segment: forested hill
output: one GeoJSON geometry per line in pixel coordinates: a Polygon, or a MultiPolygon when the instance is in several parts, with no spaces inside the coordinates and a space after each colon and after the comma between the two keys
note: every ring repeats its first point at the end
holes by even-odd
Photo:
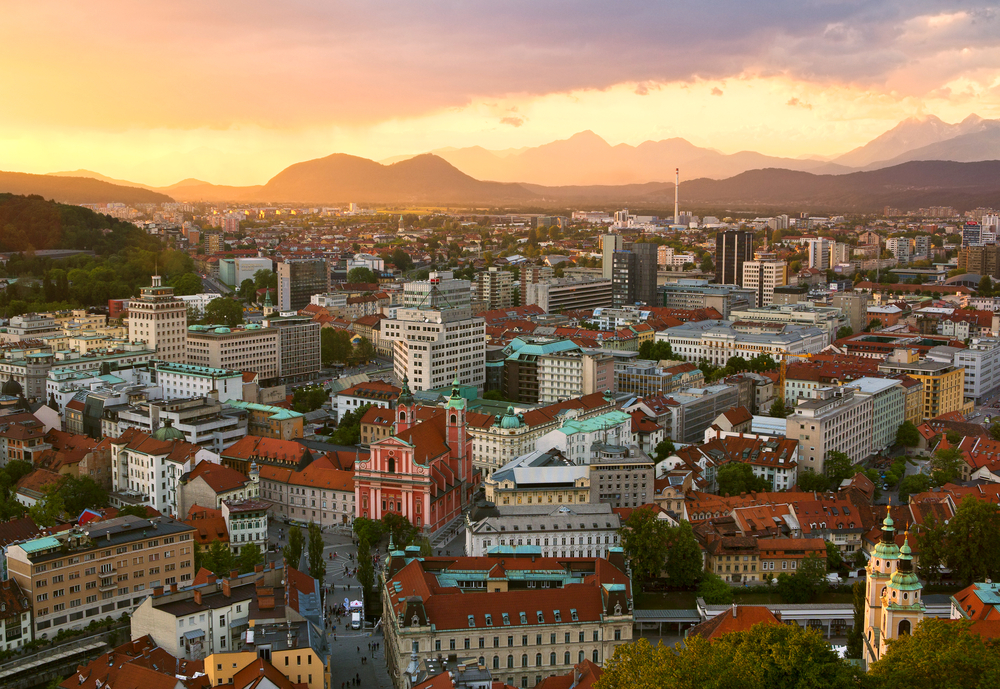
{"type": "Polygon", "coordinates": [[[0,252],[54,249],[69,249],[92,250],[101,256],[116,252],[127,246],[141,246],[147,243],[148,235],[130,223],[97,213],[85,208],[48,201],[39,196],[21,196],[10,194],[0,194],[0,252]]]}
{"type": "Polygon", "coordinates": [[[144,189],[113,184],[100,180],[83,177],[69,177],[0,171],[0,192],[19,194],[38,194],[50,199],[65,203],[124,203],[129,204],[152,203],[156,204],[173,201],[171,197],[165,194],[144,189]]]}

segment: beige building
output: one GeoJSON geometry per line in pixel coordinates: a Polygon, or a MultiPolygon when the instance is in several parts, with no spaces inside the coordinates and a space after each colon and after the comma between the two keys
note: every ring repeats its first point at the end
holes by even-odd
{"type": "Polygon", "coordinates": [[[129,306],[128,331],[130,341],[144,341],[162,360],[179,363],[186,363],[185,349],[187,322],[187,309],[184,301],[176,298],[172,287],[162,286],[160,276],[154,274],[151,287],[143,287],[139,299],[130,299],[129,306]]]}
{"type": "Polygon", "coordinates": [[[771,253],[757,252],[753,261],[748,261],[743,264],[743,287],[753,291],[755,295],[755,306],[762,307],[773,303],[774,288],[787,285],[787,265],[785,261],[776,259],[775,255],[771,253]]]}
{"type": "Polygon", "coordinates": [[[932,361],[928,359],[920,360],[916,350],[897,349],[887,357],[886,362],[879,365],[879,371],[890,374],[905,374],[923,384],[922,420],[936,417],[943,414],[955,411],[964,412],[965,404],[964,391],[965,371],[963,367],[956,367],[952,363],[932,361]]]}
{"type": "Polygon", "coordinates": [[[218,327],[213,329],[202,326],[192,326],[187,332],[188,363],[201,366],[257,372],[264,381],[279,377],[279,360],[280,354],[279,333],[277,328],[265,328],[253,323],[239,328],[218,327]]]}
{"type": "Polygon", "coordinates": [[[486,270],[476,274],[474,283],[477,300],[485,303],[488,310],[512,307],[513,285],[513,273],[504,270],[496,267],[491,267],[486,270]]]}
{"type": "Polygon", "coordinates": [[[861,332],[867,324],[867,311],[870,295],[865,292],[852,292],[836,292],[831,298],[832,305],[840,309],[847,318],[849,326],[856,333],[861,332]]]}
{"type": "Polygon", "coordinates": [[[550,450],[530,452],[505,465],[484,480],[486,500],[497,505],[520,505],[545,504],[549,505],[590,503],[591,483],[590,467],[576,465],[555,448],[550,450]]]}
{"type": "Polygon", "coordinates": [[[159,517],[148,520],[129,515],[87,525],[11,546],[7,550],[9,576],[16,580],[34,606],[34,638],[52,638],[62,630],[84,628],[90,621],[132,613],[157,587],[173,584],[186,587],[193,579],[193,528],[170,518],[159,517]]]}
{"type": "Polygon", "coordinates": [[[418,557],[413,550],[391,552],[381,576],[386,663],[396,689],[409,689],[415,682],[409,671],[420,667],[421,661],[452,654],[475,658],[498,680],[515,687],[535,686],[548,677],[571,672],[575,664],[588,660],[600,665],[613,655],[616,646],[631,642],[633,621],[631,585],[621,548],[612,548],[608,559],[582,558],[560,559],[542,557],[540,546],[500,549],[500,555],[476,558],[418,557]]]}
{"type": "Polygon", "coordinates": [[[873,426],[874,408],[872,395],[858,395],[854,389],[846,387],[833,388],[820,388],[810,391],[812,397],[800,399],[792,414],[786,418],[786,438],[799,441],[799,471],[810,468],[817,473],[823,473],[828,454],[834,451],[843,452],[855,463],[866,459],[873,451],[874,430],[873,426]]]}
{"type": "Polygon", "coordinates": [[[611,354],[604,352],[587,353],[579,350],[540,354],[537,358],[539,394],[539,403],[548,404],[596,393],[603,393],[613,388],[615,383],[614,366],[614,358],[611,354]]]}

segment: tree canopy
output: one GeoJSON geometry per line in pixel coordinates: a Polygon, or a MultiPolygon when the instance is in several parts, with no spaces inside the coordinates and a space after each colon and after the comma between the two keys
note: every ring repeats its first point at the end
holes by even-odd
{"type": "Polygon", "coordinates": [[[918,571],[926,573],[941,563],[952,570],[952,575],[966,585],[989,578],[994,579],[1000,577],[1000,512],[996,504],[967,495],[957,507],[954,517],[945,526],[932,522],[930,528],[922,529],[918,536],[919,551],[920,555],[918,571]]]}
{"type": "Polygon", "coordinates": [[[373,271],[366,267],[355,267],[348,272],[346,282],[356,284],[360,283],[369,284],[377,283],[378,281],[377,277],[373,271]]]}
{"type": "Polygon", "coordinates": [[[230,328],[236,327],[244,322],[243,312],[243,308],[241,304],[233,299],[225,297],[220,297],[210,300],[205,308],[203,321],[205,324],[220,325],[220,324],[230,328]]]}
{"type": "Polygon", "coordinates": [[[766,491],[772,486],[762,477],[755,476],[751,465],[743,462],[733,461],[723,465],[717,470],[716,479],[719,495],[726,495],[735,496],[753,491],[766,491]]]}
{"type": "Polygon", "coordinates": [[[653,578],[659,575],[665,564],[669,545],[670,526],[666,520],[658,518],[655,510],[648,508],[635,509],[619,530],[620,541],[626,557],[629,561],[634,576],[640,580],[653,578]]]}

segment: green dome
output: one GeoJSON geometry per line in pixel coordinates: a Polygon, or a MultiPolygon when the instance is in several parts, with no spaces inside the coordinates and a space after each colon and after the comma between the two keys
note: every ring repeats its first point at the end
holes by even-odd
{"type": "Polygon", "coordinates": [[[184,434],[179,430],[173,427],[171,419],[164,419],[164,425],[157,429],[152,435],[154,439],[162,441],[184,440],[185,438],[184,434]]]}
{"type": "Polygon", "coordinates": [[[231,332],[230,328],[224,327],[218,327],[214,329],[214,332],[219,334],[223,334],[231,332]]]}
{"type": "Polygon", "coordinates": [[[503,429],[514,429],[519,428],[522,424],[520,418],[516,415],[512,406],[508,406],[507,410],[503,417],[501,418],[499,426],[503,429]]]}

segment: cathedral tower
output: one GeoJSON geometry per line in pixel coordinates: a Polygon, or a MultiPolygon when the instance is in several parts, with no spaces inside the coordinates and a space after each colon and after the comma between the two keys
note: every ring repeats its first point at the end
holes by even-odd
{"type": "Polygon", "coordinates": [[[899,561],[900,551],[895,542],[895,528],[890,513],[891,507],[887,506],[886,516],[882,525],[880,541],[872,552],[867,565],[864,642],[863,655],[866,663],[874,662],[879,656],[883,609],[883,596],[899,561]]]}
{"type": "Polygon", "coordinates": [[[887,649],[887,643],[906,634],[912,634],[923,618],[926,608],[921,599],[922,585],[913,569],[913,560],[907,534],[904,538],[904,545],[900,548],[896,571],[891,575],[888,585],[883,591],[881,599],[882,611],[881,629],[878,652],[878,657],[882,657],[887,649]]]}
{"type": "Polygon", "coordinates": [[[405,375],[403,378],[401,391],[397,399],[396,412],[396,422],[394,433],[398,434],[411,428],[415,423],[415,404],[413,396],[408,384],[408,379],[405,375]]]}

